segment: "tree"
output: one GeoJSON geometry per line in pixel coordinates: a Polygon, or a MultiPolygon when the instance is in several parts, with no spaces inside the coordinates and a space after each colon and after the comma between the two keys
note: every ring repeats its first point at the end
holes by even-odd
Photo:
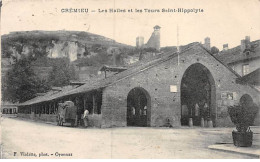
{"type": "Polygon", "coordinates": [[[150,52],[154,53],[158,52],[156,49],[156,48],[149,47],[147,48],[142,49],[146,52],[150,52]]]}
{"type": "Polygon", "coordinates": [[[31,62],[28,58],[24,58],[20,60],[7,72],[7,73],[4,79],[4,84],[2,85],[3,99],[4,100],[14,102],[24,102],[37,96],[36,94],[46,92],[49,88],[47,84],[43,81],[40,80],[34,72],[31,66],[31,62]]]}
{"type": "Polygon", "coordinates": [[[220,50],[216,47],[214,45],[211,49],[211,53],[213,54],[217,54],[219,51],[220,50]]]}
{"type": "Polygon", "coordinates": [[[49,86],[56,86],[61,87],[67,85],[69,85],[70,81],[70,80],[74,80],[76,77],[75,71],[73,67],[74,66],[70,66],[68,58],[57,58],[54,63],[52,67],[53,67],[51,72],[50,72],[48,80],[49,86]]]}

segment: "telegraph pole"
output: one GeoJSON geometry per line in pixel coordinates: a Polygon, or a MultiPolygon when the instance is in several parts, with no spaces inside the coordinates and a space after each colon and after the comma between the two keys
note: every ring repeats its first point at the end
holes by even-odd
{"type": "Polygon", "coordinates": [[[178,67],[180,62],[179,61],[180,46],[179,48],[179,26],[177,24],[177,47],[178,61],[178,67]]]}

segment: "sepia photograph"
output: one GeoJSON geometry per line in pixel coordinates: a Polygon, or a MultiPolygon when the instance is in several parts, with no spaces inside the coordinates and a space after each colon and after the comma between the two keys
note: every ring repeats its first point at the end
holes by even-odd
{"type": "Polygon", "coordinates": [[[260,159],[260,153],[260,0],[130,0],[0,0],[0,40],[1,64],[0,159],[260,159]]]}

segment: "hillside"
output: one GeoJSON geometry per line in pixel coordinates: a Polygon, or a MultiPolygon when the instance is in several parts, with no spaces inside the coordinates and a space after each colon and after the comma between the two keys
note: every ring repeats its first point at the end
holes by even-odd
{"type": "Polygon", "coordinates": [[[91,33],[82,31],[68,31],[64,30],[54,31],[46,31],[36,30],[34,31],[23,31],[11,32],[8,34],[2,36],[2,41],[4,44],[7,39],[14,41],[18,41],[22,39],[25,40],[54,40],[65,41],[76,42],[76,41],[83,44],[91,44],[89,45],[97,44],[101,44],[105,46],[125,47],[131,47],[131,46],[120,43],[117,42],[112,39],[106,37],[91,33]]]}
{"type": "Polygon", "coordinates": [[[63,31],[34,31],[16,32],[12,32],[9,34],[2,36],[2,58],[8,58],[12,56],[20,57],[16,55],[25,55],[34,50],[33,53],[37,55],[37,52],[41,52],[48,55],[50,57],[70,57],[71,61],[77,60],[77,55],[81,53],[86,51],[86,49],[90,48],[94,45],[100,45],[107,48],[111,47],[126,48],[132,48],[131,46],[119,43],[109,38],[102,36],[86,32],[78,31],[67,31],[61,30],[63,31]],[[35,51],[35,48],[39,48],[37,49],[41,51],[35,51]]]}
{"type": "MultiPolygon", "coordinates": [[[[113,39],[108,38],[99,35],[81,31],[69,31],[62,30],[58,31],[30,31],[12,32],[1,37],[2,41],[2,75],[4,75],[8,69],[20,59],[23,57],[34,57],[33,65],[38,73],[40,67],[46,67],[42,69],[49,69],[45,71],[43,70],[38,74],[45,78],[51,69],[47,67],[52,67],[57,58],[67,58],[70,60],[71,64],[75,66],[76,70],[78,66],[90,66],[96,69],[104,64],[115,64],[115,56],[117,59],[117,63],[121,65],[124,64],[123,59],[128,57],[128,53],[134,49],[134,47],[114,41],[113,39]]],[[[86,75],[88,75],[89,71],[85,71],[86,75]]]]}

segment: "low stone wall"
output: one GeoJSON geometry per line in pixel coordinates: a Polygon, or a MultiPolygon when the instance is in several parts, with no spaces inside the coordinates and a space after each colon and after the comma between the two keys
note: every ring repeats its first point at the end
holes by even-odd
{"type": "Polygon", "coordinates": [[[43,121],[54,122],[58,121],[57,120],[57,115],[55,114],[33,114],[35,113],[30,114],[26,114],[18,113],[17,117],[30,119],[38,121],[37,120],[43,121]]]}
{"type": "Polygon", "coordinates": [[[89,116],[88,114],[89,127],[96,127],[100,128],[101,126],[102,119],[102,115],[100,114],[90,114],[89,116]]]}
{"type": "Polygon", "coordinates": [[[19,113],[18,112],[17,117],[24,118],[31,119],[31,114],[23,114],[19,113]]]}
{"type": "Polygon", "coordinates": [[[57,115],[55,114],[36,114],[35,117],[36,120],[46,121],[51,122],[57,122],[57,115]]]}
{"type": "Polygon", "coordinates": [[[255,126],[260,126],[260,110],[258,110],[258,114],[256,116],[254,123],[255,126]]]}
{"type": "MultiPolygon", "coordinates": [[[[17,116],[21,118],[25,118],[37,121],[38,120],[48,122],[57,122],[57,115],[55,114],[37,114],[31,113],[33,114],[23,114],[19,113],[17,116]]],[[[96,127],[100,128],[101,126],[102,119],[102,115],[100,114],[92,114],[88,115],[88,126],[91,127],[96,127]]]]}

